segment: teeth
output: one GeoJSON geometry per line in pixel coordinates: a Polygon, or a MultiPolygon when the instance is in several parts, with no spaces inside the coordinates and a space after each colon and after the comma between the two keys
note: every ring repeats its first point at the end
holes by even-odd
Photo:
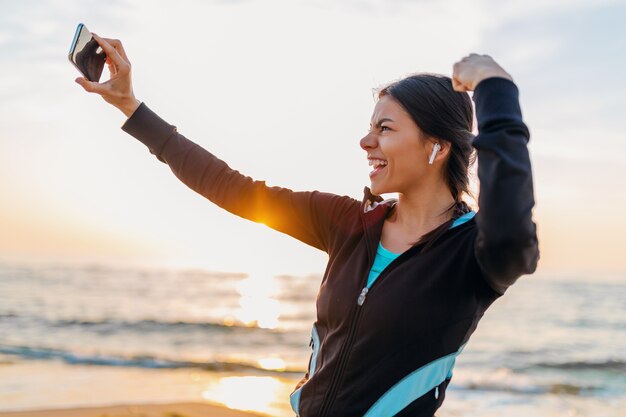
{"type": "Polygon", "coordinates": [[[376,159],[370,159],[369,161],[369,165],[372,166],[374,166],[376,168],[379,166],[385,166],[387,165],[387,161],[376,159]]]}

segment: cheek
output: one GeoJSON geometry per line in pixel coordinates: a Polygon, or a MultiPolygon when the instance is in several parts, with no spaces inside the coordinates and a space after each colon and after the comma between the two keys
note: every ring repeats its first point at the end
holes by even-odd
{"type": "Polygon", "coordinates": [[[414,147],[401,146],[403,147],[398,146],[391,150],[390,150],[392,157],[390,157],[394,170],[400,170],[408,173],[418,171],[420,166],[423,165],[422,156],[420,152],[414,147]]]}
{"type": "Polygon", "coordinates": [[[415,154],[411,154],[405,153],[402,157],[398,164],[397,168],[397,172],[399,172],[404,176],[411,177],[415,176],[419,176],[423,168],[419,160],[415,154]]]}

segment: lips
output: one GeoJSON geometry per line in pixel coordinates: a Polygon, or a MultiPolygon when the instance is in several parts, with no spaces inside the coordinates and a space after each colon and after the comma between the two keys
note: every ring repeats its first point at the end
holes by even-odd
{"type": "Polygon", "coordinates": [[[371,178],[377,175],[386,167],[388,163],[387,160],[381,159],[383,158],[378,158],[371,156],[368,155],[368,161],[369,165],[374,167],[374,168],[369,174],[370,178],[371,178]]]}
{"type": "Polygon", "coordinates": [[[369,173],[369,177],[372,178],[377,175],[381,173],[381,171],[385,170],[386,169],[386,165],[378,165],[374,170],[369,173]]]}

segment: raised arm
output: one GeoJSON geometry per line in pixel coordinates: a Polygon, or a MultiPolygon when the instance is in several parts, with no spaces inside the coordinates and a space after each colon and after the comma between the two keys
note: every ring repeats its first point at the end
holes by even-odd
{"type": "Polygon", "coordinates": [[[321,250],[331,252],[334,243],[342,238],[343,227],[347,227],[346,218],[352,218],[358,220],[359,202],[353,198],[315,191],[293,191],[287,188],[267,186],[264,181],[257,181],[232,169],[223,161],[179,133],[175,127],[167,123],[135,98],[132,88],[130,63],[120,41],[94,36],[107,55],[111,79],[104,83],[95,83],[82,78],[76,80],[86,91],[97,93],[129,117],[122,128],[141,141],[161,161],[167,164],[176,176],[189,187],[221,207],[236,215],[257,222],[261,222],[276,230],[285,233],[321,250]]]}
{"type": "Polygon", "coordinates": [[[163,120],[142,103],[122,127],[125,131],[144,143],[159,160],[168,164],[173,173],[190,188],[229,212],[255,222],[260,222],[274,229],[287,234],[328,253],[334,240],[333,236],[340,234],[342,222],[352,212],[357,220],[359,202],[349,197],[314,191],[293,191],[287,188],[267,186],[264,181],[254,180],[229,167],[225,162],[178,132],[176,128],[163,120]]]}
{"type": "Polygon", "coordinates": [[[472,141],[478,155],[478,175],[480,183],[479,208],[476,218],[478,231],[475,243],[475,253],[476,259],[489,285],[500,295],[522,275],[534,273],[539,259],[539,253],[536,226],[532,219],[532,209],[535,203],[534,198],[532,173],[527,144],[530,136],[529,131],[522,119],[518,96],[519,92],[510,75],[500,68],[488,55],[473,55],[455,65],[455,88],[459,91],[475,90],[473,97],[476,107],[476,116],[478,123],[478,136],[472,141]]]}

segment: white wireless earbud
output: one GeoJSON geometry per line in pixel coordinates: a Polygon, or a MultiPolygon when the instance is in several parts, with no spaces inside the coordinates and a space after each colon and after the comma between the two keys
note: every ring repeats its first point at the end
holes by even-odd
{"type": "Polygon", "coordinates": [[[437,152],[442,147],[438,144],[440,143],[435,143],[433,150],[429,159],[429,164],[431,164],[432,165],[437,152]]]}

